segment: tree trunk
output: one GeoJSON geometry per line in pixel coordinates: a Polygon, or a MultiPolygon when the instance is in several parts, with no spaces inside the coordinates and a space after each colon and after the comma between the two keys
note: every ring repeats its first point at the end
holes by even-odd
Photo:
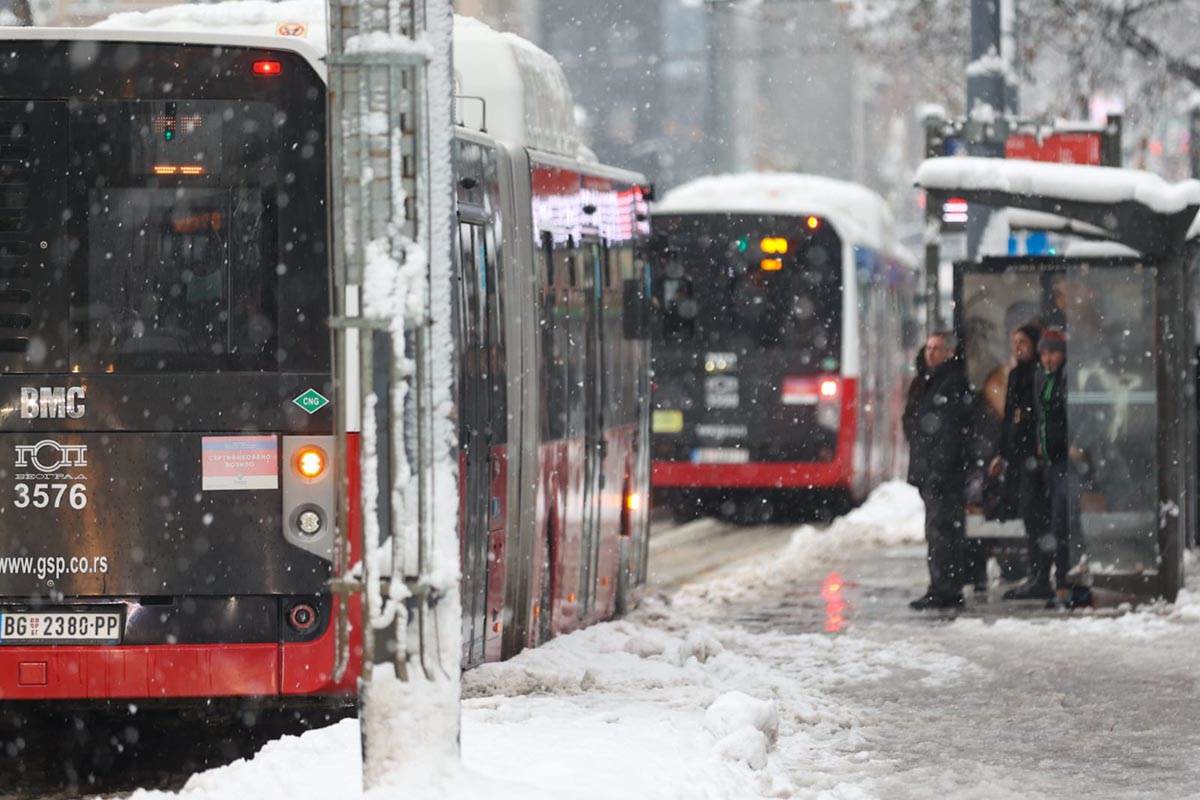
{"type": "Polygon", "coordinates": [[[28,0],[11,0],[11,10],[21,26],[33,26],[34,24],[31,6],[28,0]]]}

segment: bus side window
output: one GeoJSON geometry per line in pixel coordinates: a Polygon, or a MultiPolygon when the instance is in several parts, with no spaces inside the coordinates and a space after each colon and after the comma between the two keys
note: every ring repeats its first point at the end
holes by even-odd
{"type": "Polygon", "coordinates": [[[549,441],[564,438],[566,431],[566,352],[567,330],[566,306],[561,297],[560,286],[564,281],[563,270],[558,268],[557,261],[561,254],[555,251],[553,236],[548,230],[541,233],[541,246],[542,264],[545,275],[542,294],[542,317],[540,321],[542,352],[541,376],[544,393],[543,402],[544,438],[549,441]]]}

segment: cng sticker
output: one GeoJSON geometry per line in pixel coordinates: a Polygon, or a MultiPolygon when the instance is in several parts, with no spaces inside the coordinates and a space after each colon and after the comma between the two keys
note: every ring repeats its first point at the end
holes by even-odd
{"type": "Polygon", "coordinates": [[[312,414],[324,407],[330,402],[327,398],[317,391],[310,388],[292,400],[292,402],[307,413],[312,414]]]}

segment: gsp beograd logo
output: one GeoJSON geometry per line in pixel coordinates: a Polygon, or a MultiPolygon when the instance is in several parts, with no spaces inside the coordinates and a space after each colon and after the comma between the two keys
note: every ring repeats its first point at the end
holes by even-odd
{"type": "Polygon", "coordinates": [[[32,467],[44,475],[55,474],[64,469],[87,466],[86,456],[87,452],[87,445],[65,445],[50,439],[44,439],[32,445],[15,445],[16,454],[15,467],[32,467]]]}

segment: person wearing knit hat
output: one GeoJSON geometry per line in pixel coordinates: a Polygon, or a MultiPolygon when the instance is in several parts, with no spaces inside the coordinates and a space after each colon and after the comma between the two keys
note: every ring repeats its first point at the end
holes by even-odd
{"type": "Polygon", "coordinates": [[[1065,371],[1068,339],[1061,329],[1051,328],[1042,332],[1038,342],[1040,368],[1035,379],[1036,439],[1037,458],[1043,473],[1049,504],[1049,536],[1045,537],[1047,546],[1053,541],[1055,577],[1055,596],[1047,605],[1061,610],[1091,603],[1091,594],[1085,587],[1073,587],[1068,576],[1071,569],[1071,541],[1077,537],[1078,492],[1073,485],[1074,477],[1072,463],[1084,460],[1082,452],[1070,444],[1067,413],[1067,389],[1065,371]]]}
{"type": "Polygon", "coordinates": [[[1010,337],[1014,365],[1008,375],[998,452],[989,466],[989,474],[994,478],[1003,477],[1001,495],[993,518],[1000,519],[1021,518],[1026,533],[1028,549],[1028,573],[1025,582],[1003,594],[1006,600],[1049,599],[1055,596],[1049,580],[1053,546],[1046,547],[1049,527],[1047,499],[1042,471],[1037,460],[1036,442],[1035,381],[1038,368],[1038,345],[1043,330],[1035,322],[1016,326],[1010,337]]]}

